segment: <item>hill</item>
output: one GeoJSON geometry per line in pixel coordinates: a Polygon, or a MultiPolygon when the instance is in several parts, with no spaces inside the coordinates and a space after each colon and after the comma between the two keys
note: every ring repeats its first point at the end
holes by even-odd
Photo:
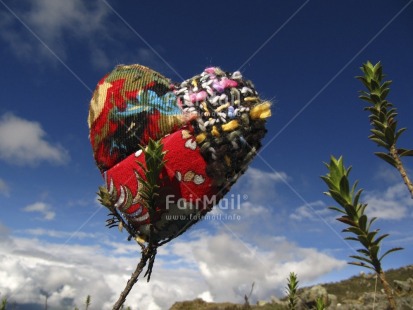
{"type": "MultiPolygon", "coordinates": [[[[376,278],[375,274],[361,272],[361,274],[339,282],[319,284],[315,286],[302,288],[298,290],[299,302],[298,309],[311,309],[315,306],[314,301],[317,296],[321,296],[330,309],[350,310],[351,309],[374,309],[376,310],[387,309],[387,300],[383,292],[380,281],[377,281],[377,287],[375,290],[376,282],[376,278]]],[[[257,305],[249,305],[247,300],[245,304],[221,303],[209,303],[199,299],[191,301],[176,302],[169,310],[229,310],[250,309],[271,310],[286,309],[286,304],[285,299],[280,299],[274,298],[270,301],[259,301],[257,305]]],[[[392,284],[398,306],[398,309],[404,310],[413,309],[413,265],[409,265],[401,268],[387,270],[386,275],[388,282],[392,284]]]]}

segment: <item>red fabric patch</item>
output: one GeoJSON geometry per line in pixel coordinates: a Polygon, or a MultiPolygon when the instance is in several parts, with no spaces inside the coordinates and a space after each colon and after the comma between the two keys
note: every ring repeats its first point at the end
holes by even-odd
{"type": "MultiPolygon", "coordinates": [[[[186,202],[190,202],[198,208],[204,214],[212,208],[214,204],[218,203],[216,196],[218,189],[212,184],[212,180],[208,177],[205,171],[206,163],[200,152],[193,136],[188,129],[182,129],[174,133],[163,138],[162,142],[164,146],[166,164],[161,174],[161,186],[159,199],[156,205],[157,215],[155,222],[159,219],[162,214],[169,211],[173,204],[178,205],[186,202]]],[[[124,213],[131,215],[135,212],[134,219],[131,223],[138,229],[140,225],[149,223],[148,211],[139,203],[130,203],[132,199],[137,197],[139,184],[135,173],[137,173],[143,176],[142,169],[136,162],[141,162],[145,167],[145,158],[144,153],[138,152],[131,155],[107,171],[105,174],[108,189],[112,192],[116,191],[117,207],[124,210],[124,213]],[[128,197],[129,190],[131,195],[128,197]]]]}

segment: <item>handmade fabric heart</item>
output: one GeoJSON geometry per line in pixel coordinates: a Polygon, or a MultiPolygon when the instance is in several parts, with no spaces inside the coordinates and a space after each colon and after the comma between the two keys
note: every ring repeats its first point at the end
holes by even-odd
{"type": "Polygon", "coordinates": [[[152,240],[159,241],[172,238],[180,234],[191,225],[195,223],[223,197],[246,169],[261,146],[261,141],[266,132],[265,125],[266,119],[271,116],[269,101],[261,101],[252,83],[248,80],[244,80],[240,72],[227,73],[216,67],[207,68],[201,74],[180,83],[174,83],[160,74],[146,67],[139,65],[118,66],[99,82],[91,101],[88,120],[91,142],[96,163],[104,177],[107,188],[115,202],[115,206],[133,228],[146,240],[151,234],[152,240]],[[162,142],[166,164],[159,176],[160,187],[155,206],[155,212],[150,214],[141,196],[142,182],[145,178],[145,153],[140,147],[146,147],[150,139],[162,142]]]}

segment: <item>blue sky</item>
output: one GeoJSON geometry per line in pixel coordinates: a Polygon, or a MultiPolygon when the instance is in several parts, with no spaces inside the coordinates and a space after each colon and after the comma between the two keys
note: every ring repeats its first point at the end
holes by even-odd
{"type": "MultiPolygon", "coordinates": [[[[97,308],[110,308],[136,264],[139,254],[137,245],[126,241],[127,234],[105,228],[106,211],[96,201],[96,190],[103,182],[93,160],[86,121],[91,93],[99,80],[117,64],[139,63],[150,67],[179,82],[201,72],[206,67],[213,65],[228,71],[240,70],[245,77],[253,81],[262,98],[273,101],[273,113],[262,150],[246,173],[233,188],[229,195],[241,195],[241,203],[233,210],[214,210],[212,214],[222,218],[207,219],[160,250],[151,283],[139,282],[126,302],[135,309],[165,309],[175,301],[201,297],[207,300],[243,302],[243,297],[255,281],[252,301],[282,294],[289,271],[297,272],[302,285],[345,278],[362,271],[345,263],[358,245],[342,241],[342,225],[334,220],[336,214],[326,208],[334,203],[322,193],[327,189],[319,177],[327,172],[323,164],[332,155],[344,155],[346,165],[353,165],[352,180],[358,179],[365,190],[362,200],[369,203],[367,214],[380,217],[375,226],[392,235],[384,241],[384,249],[401,245],[406,248],[383,261],[386,269],[412,264],[413,244],[412,232],[413,204],[399,176],[372,154],[379,148],[368,140],[369,131],[368,114],[363,111],[364,104],[357,97],[362,85],[353,77],[360,74],[359,68],[364,61],[382,61],[385,73],[393,82],[389,98],[398,108],[400,125],[409,129],[400,140],[400,147],[412,148],[413,80],[413,1],[212,1],[196,2],[148,1],[76,0],[66,1],[46,0],[18,1],[0,0],[0,84],[0,276],[0,295],[20,304],[42,304],[47,293],[50,305],[63,308],[81,304],[87,294],[92,294],[92,304],[97,308]]],[[[404,164],[412,175],[412,162],[407,159],[404,164]]]]}

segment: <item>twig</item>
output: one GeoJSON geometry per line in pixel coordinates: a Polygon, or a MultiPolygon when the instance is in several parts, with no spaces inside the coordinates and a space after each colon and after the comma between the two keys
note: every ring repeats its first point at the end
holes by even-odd
{"type": "Polygon", "coordinates": [[[114,198],[109,192],[105,186],[100,186],[98,194],[100,203],[107,208],[111,212],[107,215],[113,217],[106,220],[106,226],[110,228],[118,226],[119,230],[123,229],[123,228],[127,231],[129,235],[128,240],[137,236],[137,233],[133,227],[127,223],[119,213],[118,209],[114,206],[115,204],[114,198]]]}
{"type": "Polygon", "coordinates": [[[383,270],[379,270],[381,271],[377,272],[379,278],[381,283],[382,283],[385,293],[389,303],[390,309],[396,309],[396,303],[393,292],[388,282],[387,281],[385,274],[383,270]]]}
{"type": "MultiPolygon", "coordinates": [[[[126,300],[126,298],[133,287],[134,285],[138,280],[139,275],[141,274],[147,263],[149,259],[150,261],[150,266],[152,260],[152,266],[156,253],[156,246],[148,245],[147,247],[142,250],[142,252],[141,259],[136,268],[134,272],[133,272],[124,289],[121,293],[117,301],[114,305],[112,309],[117,310],[121,309],[122,306],[126,300]]],[[[149,267],[147,272],[148,274],[149,269],[149,267]]]]}
{"type": "Polygon", "coordinates": [[[412,200],[413,198],[413,185],[409,178],[405,169],[403,165],[395,145],[392,145],[390,149],[390,154],[393,158],[395,162],[395,166],[396,168],[399,172],[401,176],[411,195],[412,200]]]}

